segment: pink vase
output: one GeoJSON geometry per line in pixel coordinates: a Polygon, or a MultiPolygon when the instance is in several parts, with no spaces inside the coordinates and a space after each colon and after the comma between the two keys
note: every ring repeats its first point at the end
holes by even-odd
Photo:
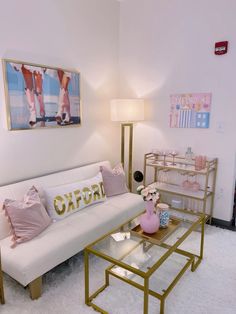
{"type": "Polygon", "coordinates": [[[160,220],[158,215],[154,213],[154,203],[151,201],[145,201],[145,203],[146,213],[141,216],[140,219],[140,225],[143,231],[146,233],[152,234],[156,232],[159,228],[160,224],[160,220]]]}

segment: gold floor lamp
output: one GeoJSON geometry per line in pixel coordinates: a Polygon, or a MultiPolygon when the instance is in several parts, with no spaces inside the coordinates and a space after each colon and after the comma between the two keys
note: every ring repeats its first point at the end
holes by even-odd
{"type": "Polygon", "coordinates": [[[111,102],[111,121],[121,122],[121,162],[124,168],[125,164],[125,147],[127,137],[125,133],[125,129],[129,130],[128,131],[128,153],[127,151],[128,157],[128,186],[131,192],[132,190],[132,165],[133,153],[132,155],[133,149],[133,122],[141,121],[144,120],[144,99],[112,99],[111,102]]]}

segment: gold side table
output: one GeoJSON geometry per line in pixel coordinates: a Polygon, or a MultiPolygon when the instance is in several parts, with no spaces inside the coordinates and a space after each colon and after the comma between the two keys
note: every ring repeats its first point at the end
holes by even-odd
{"type": "Polygon", "coordinates": [[[0,252],[0,300],[1,304],[4,304],[5,303],[4,294],[3,282],[3,278],[1,264],[1,250],[0,252]]]}

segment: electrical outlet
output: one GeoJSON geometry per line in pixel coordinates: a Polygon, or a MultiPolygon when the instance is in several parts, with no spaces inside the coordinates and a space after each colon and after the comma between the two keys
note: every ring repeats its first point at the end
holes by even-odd
{"type": "Polygon", "coordinates": [[[224,133],[225,131],[225,127],[223,122],[222,121],[218,121],[216,127],[216,132],[219,133],[224,133]]]}

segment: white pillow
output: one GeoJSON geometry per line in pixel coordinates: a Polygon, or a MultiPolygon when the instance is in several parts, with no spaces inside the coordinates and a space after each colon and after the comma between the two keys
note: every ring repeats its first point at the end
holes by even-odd
{"type": "Polygon", "coordinates": [[[46,208],[49,214],[53,219],[57,220],[61,220],[79,210],[88,206],[96,203],[105,201],[106,197],[104,190],[102,176],[100,172],[96,176],[87,180],[72,183],[48,188],[44,188],[45,197],[46,201],[46,208]]]}

